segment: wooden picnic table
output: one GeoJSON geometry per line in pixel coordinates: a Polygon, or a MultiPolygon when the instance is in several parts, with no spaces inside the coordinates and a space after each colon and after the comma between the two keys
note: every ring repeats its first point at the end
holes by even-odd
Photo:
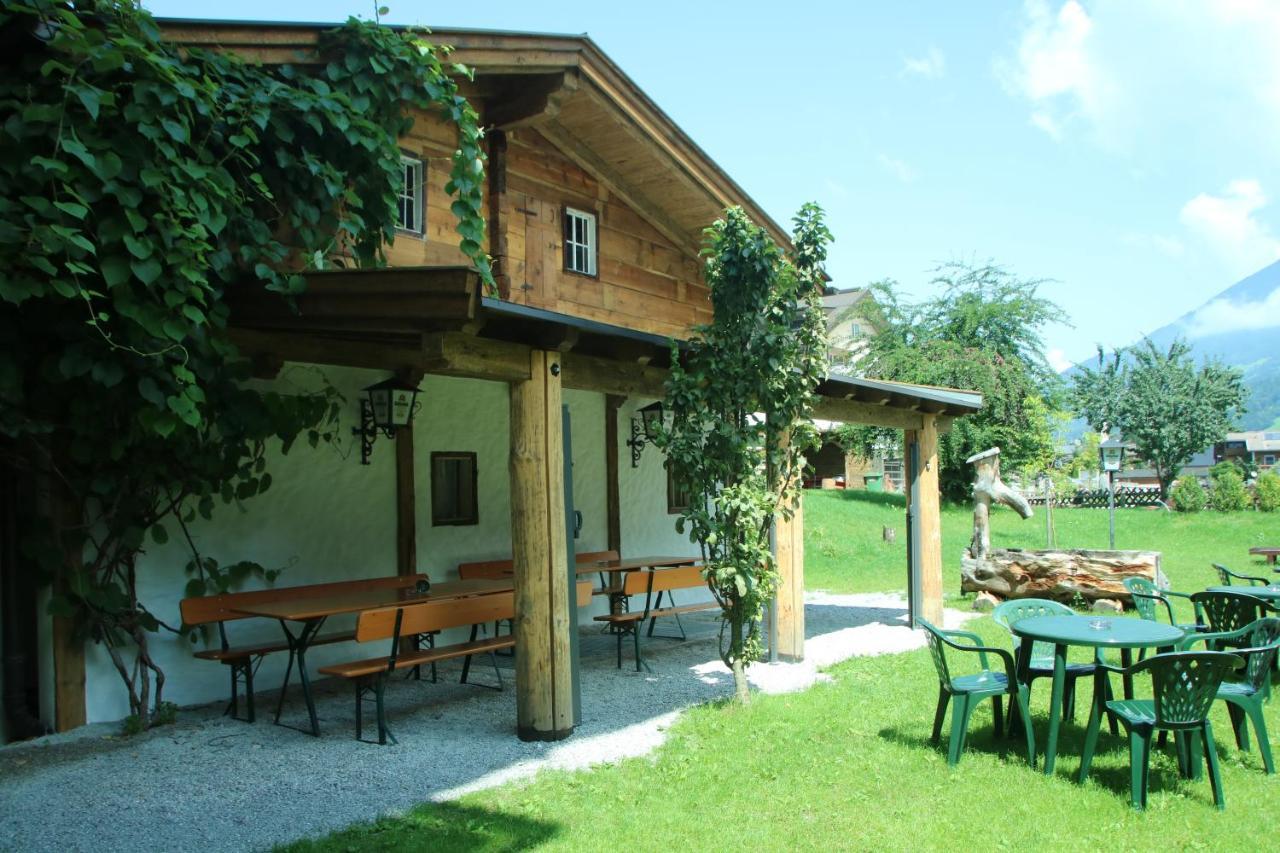
{"type": "Polygon", "coordinates": [[[576,569],[577,575],[600,573],[601,587],[596,593],[609,595],[610,613],[618,614],[626,611],[628,600],[621,581],[623,574],[653,568],[662,568],[692,565],[699,562],[699,558],[684,556],[643,556],[619,559],[577,563],[576,569]],[[610,576],[607,582],[604,577],[606,573],[610,576]]]}
{"type": "Polygon", "coordinates": [[[1249,549],[1249,554],[1255,556],[1261,556],[1265,558],[1267,564],[1273,566],[1277,565],[1277,557],[1280,556],[1280,547],[1254,547],[1249,549]]]}
{"type": "MultiPolygon", "coordinates": [[[[319,736],[318,718],[306,666],[306,650],[328,617],[397,605],[430,601],[448,601],[474,596],[512,591],[514,585],[510,579],[472,579],[433,583],[427,593],[421,595],[411,588],[383,589],[369,589],[338,594],[307,595],[305,586],[297,588],[297,594],[289,598],[239,606],[233,609],[244,615],[274,619],[279,621],[290,648],[297,660],[299,675],[311,725],[311,734],[319,736]],[[296,634],[290,627],[290,623],[302,623],[296,634]]],[[[282,696],[290,681],[292,658],[281,688],[282,696]]],[[[275,721],[279,724],[279,712],[275,721]]]]}

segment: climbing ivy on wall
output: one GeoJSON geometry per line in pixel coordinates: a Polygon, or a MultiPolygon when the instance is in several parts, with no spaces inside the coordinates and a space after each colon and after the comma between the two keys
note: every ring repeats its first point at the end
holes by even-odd
{"type": "Polygon", "coordinates": [[[144,727],[162,699],[163,674],[148,652],[147,634],[169,627],[137,597],[136,562],[148,546],[179,534],[191,549],[189,594],[223,589],[263,569],[249,560],[227,568],[198,553],[186,525],[223,503],[243,501],[269,489],[266,443],[278,438],[286,451],[302,436],[314,446],[333,434],[339,401],[331,387],[289,395],[253,389],[247,365],[227,338],[229,291],[264,287],[286,298],[304,289],[306,268],[377,265],[394,230],[401,173],[398,139],[412,127],[414,108],[442,113],[458,130],[449,185],[462,249],[491,287],[482,205],[485,156],[476,112],[460,94],[454,78],[467,72],[417,34],[354,20],[321,34],[314,61],[270,66],[251,64],[225,52],[179,48],[165,42],[150,15],[126,0],[78,0],[74,5],[36,0],[0,0],[0,350],[0,461],[53,498],[28,505],[23,553],[56,583],[52,607],[107,647],[129,690],[131,709],[144,727]]]}

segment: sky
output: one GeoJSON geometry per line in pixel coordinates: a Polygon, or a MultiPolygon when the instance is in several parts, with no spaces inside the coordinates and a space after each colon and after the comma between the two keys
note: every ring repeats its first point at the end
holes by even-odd
{"type": "MultiPolygon", "coordinates": [[[[1059,367],[1091,357],[1096,347],[1126,345],[1205,303],[1234,282],[1280,256],[1280,102],[1280,0],[1028,0],[1024,2],[714,2],[576,3],[536,1],[434,4],[386,1],[389,23],[587,34],[777,221],[786,225],[804,201],[820,202],[835,236],[827,271],[841,289],[892,278],[914,299],[933,295],[931,270],[947,261],[996,262],[1021,277],[1050,280],[1040,289],[1072,318],[1044,332],[1050,359],[1059,367]]],[[[373,14],[375,4],[337,1],[143,0],[153,15],[172,17],[329,21],[373,14]]],[[[1280,326],[1280,295],[1234,313],[1258,328],[1280,326]]]]}

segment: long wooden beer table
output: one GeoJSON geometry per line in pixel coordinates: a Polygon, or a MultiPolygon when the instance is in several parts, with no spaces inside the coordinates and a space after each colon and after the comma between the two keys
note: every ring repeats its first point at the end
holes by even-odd
{"type": "Polygon", "coordinates": [[[577,563],[576,569],[577,575],[600,573],[601,588],[596,592],[609,595],[611,613],[623,612],[627,605],[626,596],[622,594],[621,577],[623,573],[653,568],[661,568],[692,565],[699,562],[699,558],[684,556],[644,556],[613,560],[577,563]],[[606,583],[604,576],[606,573],[610,576],[606,583]]]}
{"type": "MultiPolygon", "coordinates": [[[[312,640],[329,617],[402,604],[412,604],[430,601],[446,601],[511,591],[513,587],[512,579],[470,579],[433,583],[427,593],[418,593],[413,588],[373,589],[336,595],[305,595],[305,588],[300,588],[297,597],[245,605],[236,609],[237,613],[278,620],[298,664],[299,676],[311,726],[311,734],[319,736],[319,725],[306,664],[306,652],[312,640]],[[301,623],[301,627],[291,631],[291,624],[301,623]]],[[[292,658],[281,688],[281,700],[278,704],[275,722],[279,724],[283,697],[290,679],[292,658]]]]}

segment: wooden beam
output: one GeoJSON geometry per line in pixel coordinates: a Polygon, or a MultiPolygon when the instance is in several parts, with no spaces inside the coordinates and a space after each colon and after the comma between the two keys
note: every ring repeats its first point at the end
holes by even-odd
{"type": "Polygon", "coordinates": [[[522,344],[476,337],[454,332],[425,335],[423,343],[423,370],[435,374],[500,381],[522,381],[530,378],[530,348],[522,344]]]}
{"type": "Polygon", "coordinates": [[[511,532],[514,567],[515,607],[517,734],[523,740],[557,740],[572,734],[574,719],[570,633],[576,624],[576,613],[570,613],[564,495],[562,399],[558,353],[536,350],[529,354],[528,378],[510,385],[510,426],[511,532]]]}
{"type": "Polygon", "coordinates": [[[539,131],[568,158],[595,177],[611,192],[631,207],[651,225],[680,248],[696,257],[699,251],[696,237],[690,234],[656,204],[630,186],[614,167],[577,139],[553,124],[539,126],[539,131]]]}
{"type": "Polygon", "coordinates": [[[233,328],[227,332],[231,340],[247,357],[377,369],[397,370],[421,366],[423,360],[422,346],[405,343],[386,343],[338,339],[295,332],[274,332],[233,328]]]}
{"type": "MultiPolygon", "coordinates": [[[[58,733],[83,726],[87,721],[85,687],[86,683],[86,662],[84,637],[74,619],[56,615],[51,618],[51,637],[54,683],[54,728],[58,733]]],[[[49,498],[60,538],[67,529],[79,527],[82,523],[76,506],[57,482],[50,478],[49,498]]],[[[78,570],[82,563],[80,548],[64,548],[64,559],[78,570]]],[[[65,575],[55,580],[55,589],[66,592],[67,579],[65,575]]]]}
{"type": "Polygon", "coordinates": [[[922,414],[886,405],[879,405],[844,399],[823,397],[814,402],[813,417],[821,419],[871,425],[899,429],[920,429],[922,424],[922,414]]]}
{"type": "Polygon", "coordinates": [[[668,372],[664,369],[575,353],[564,353],[563,358],[564,375],[563,380],[565,387],[626,396],[661,398],[665,396],[664,383],[668,372]]]}
{"type": "Polygon", "coordinates": [[[486,124],[504,130],[545,122],[555,118],[559,114],[562,104],[578,90],[578,77],[576,69],[570,69],[554,74],[543,75],[533,78],[526,76],[519,82],[519,87],[512,97],[501,99],[492,99],[486,103],[484,119],[486,124]]]}
{"type": "Polygon", "coordinates": [[[921,580],[921,613],[925,618],[941,627],[943,616],[943,588],[938,440],[936,416],[925,414],[922,427],[916,435],[919,446],[918,456],[920,468],[918,478],[912,487],[919,490],[918,510],[921,580]]]}
{"type": "Polygon", "coordinates": [[[619,411],[626,398],[620,395],[608,394],[604,399],[606,491],[607,549],[621,553],[620,484],[618,420],[619,411]]]}
{"type": "Polygon", "coordinates": [[[805,632],[804,584],[803,503],[801,495],[793,507],[793,513],[789,519],[780,513],[775,517],[774,538],[775,561],[778,578],[773,617],[775,621],[776,654],[781,661],[803,661],[805,632]]]}

